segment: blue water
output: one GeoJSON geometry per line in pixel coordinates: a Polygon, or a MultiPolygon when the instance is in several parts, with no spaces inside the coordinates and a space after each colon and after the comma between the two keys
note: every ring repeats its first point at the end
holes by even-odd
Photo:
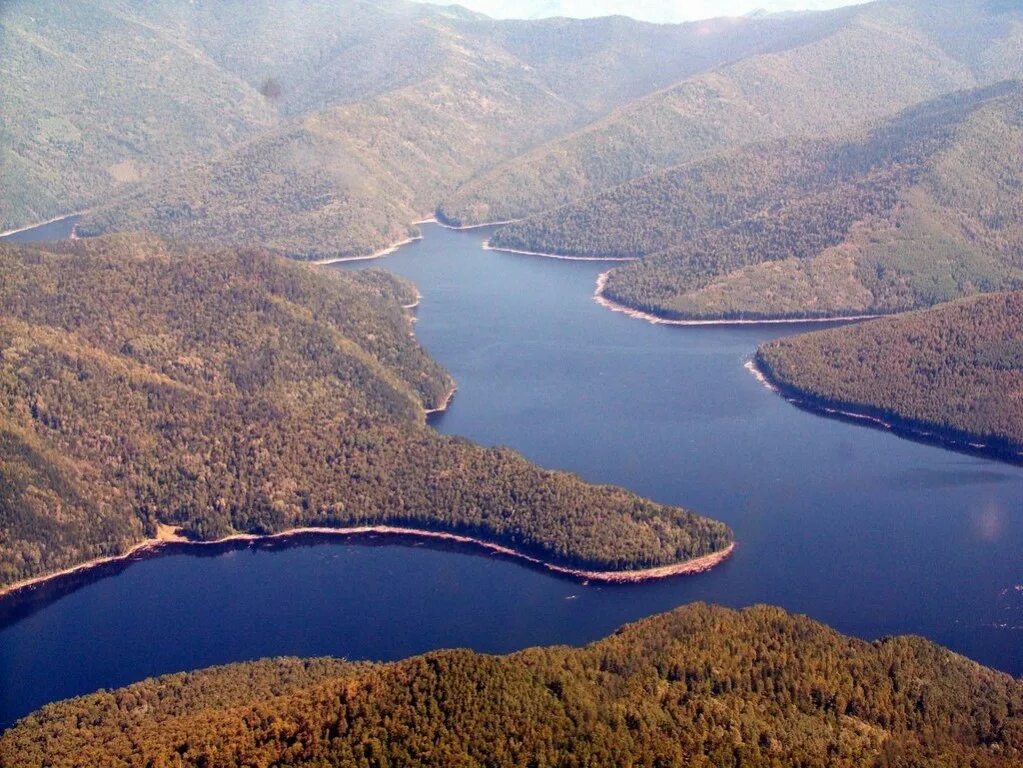
{"type": "Polygon", "coordinates": [[[73,214],[68,216],[34,227],[0,237],[0,239],[13,243],[33,243],[60,240],[70,237],[81,215],[73,214]]]}
{"type": "Polygon", "coordinates": [[[617,483],[658,500],[685,506],[732,524],[739,543],[733,558],[707,574],[633,586],[583,586],[503,559],[458,549],[304,539],[298,546],[168,555],[133,564],[9,618],[0,633],[0,724],[49,701],[166,672],[270,655],[329,655],[390,660],[437,647],[464,646],[497,653],[535,644],[588,642],[624,623],[697,599],[739,606],[760,602],[778,604],[866,638],[906,632],[922,634],[980,661],[1018,675],[1023,673],[1023,509],[1023,469],[904,440],[885,432],[808,414],[762,387],[742,366],[761,341],[806,329],[802,327],[690,328],[655,326],[602,309],[591,300],[594,278],[605,265],[510,255],[480,249],[486,231],[458,232],[427,226],[424,239],[382,260],[352,266],[390,269],[414,280],[424,294],[417,321],[417,337],[459,380],[452,408],[433,422],[440,431],[513,447],[541,464],[571,470],[592,481],[617,483]]]}

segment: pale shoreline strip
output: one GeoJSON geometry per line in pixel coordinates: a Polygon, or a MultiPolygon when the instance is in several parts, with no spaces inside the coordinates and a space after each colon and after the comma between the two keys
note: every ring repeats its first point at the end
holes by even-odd
{"type": "Polygon", "coordinates": [[[763,372],[756,363],[755,359],[751,358],[743,366],[761,385],[772,392],[779,393],[779,389],[763,372]]]}
{"type": "Polygon", "coordinates": [[[5,238],[17,234],[44,226],[77,216],[81,216],[88,213],[88,209],[84,210],[60,215],[45,221],[40,222],[5,231],[0,233],[0,238],[5,238]]]}
{"type": "Polygon", "coordinates": [[[403,246],[423,239],[421,234],[404,239],[386,247],[367,255],[330,258],[311,261],[310,263],[317,265],[329,265],[339,263],[364,261],[376,259],[393,253],[403,246]]]}
{"type": "Polygon", "coordinates": [[[144,555],[157,553],[166,546],[206,547],[239,542],[275,541],[308,534],[335,536],[384,535],[443,541],[475,546],[487,551],[525,561],[555,573],[581,579],[606,583],[635,583],[681,575],[701,573],[717,565],[729,557],[734,550],[734,543],[719,551],[674,564],[634,570],[614,571],[600,571],[557,565],[499,544],[461,534],[381,524],[335,528],[314,526],[300,527],[273,534],[236,534],[210,541],[192,541],[179,536],[148,539],[132,546],[123,554],[100,557],[51,573],[21,580],[0,589],[0,599],[37,587],[45,583],[76,574],[80,574],[104,565],[133,559],[144,555]]]}
{"type": "Polygon", "coordinates": [[[861,321],[879,318],[881,314],[870,314],[823,317],[744,319],[670,319],[626,306],[608,298],[603,294],[611,271],[605,271],[598,275],[593,296],[594,302],[607,309],[657,325],[690,326],[725,326],[758,325],[811,324],[820,324],[861,321]]]}
{"type": "Polygon", "coordinates": [[[424,409],[424,413],[428,416],[432,414],[440,413],[446,411],[449,407],[457,390],[457,385],[453,385],[447,393],[440,405],[434,408],[424,409]]]}
{"type": "Polygon", "coordinates": [[[484,228],[489,227],[502,226],[508,224],[516,223],[524,219],[513,219],[489,222],[467,225],[454,225],[446,223],[435,217],[429,220],[425,220],[421,223],[435,223],[444,228],[457,231],[464,231],[484,228]]]}
{"type": "Polygon", "coordinates": [[[628,262],[637,261],[639,257],[614,257],[576,256],[521,250],[501,247],[491,245],[489,239],[483,243],[483,249],[498,252],[547,258],[557,260],[575,261],[596,262],[628,262]]]}
{"type": "Polygon", "coordinates": [[[1016,458],[1006,458],[1004,453],[991,450],[987,443],[944,437],[926,426],[907,419],[901,424],[892,423],[866,413],[815,403],[799,393],[798,387],[791,387],[792,392],[786,392],[767,375],[757,363],[755,358],[751,358],[743,365],[764,387],[776,393],[794,405],[814,413],[868,422],[870,426],[885,430],[898,437],[915,441],[924,444],[967,453],[971,455],[980,455],[990,459],[1004,461],[1014,464],[1023,458],[1023,451],[1017,451],[1016,458]]]}
{"type": "MultiPolygon", "coordinates": [[[[883,420],[865,413],[845,410],[824,405],[812,404],[796,395],[791,396],[782,391],[780,387],[769,377],[757,363],[755,358],[750,358],[744,366],[754,377],[761,384],[770,391],[777,393],[793,404],[802,405],[815,411],[830,415],[838,415],[848,418],[867,421],[889,431],[894,431],[894,425],[883,420]]],[[[931,434],[919,430],[918,434],[924,436],[931,434]]]]}

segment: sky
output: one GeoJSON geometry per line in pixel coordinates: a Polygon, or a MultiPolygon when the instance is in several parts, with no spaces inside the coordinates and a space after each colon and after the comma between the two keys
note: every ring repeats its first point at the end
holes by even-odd
{"type": "Polygon", "coordinates": [[[771,12],[812,9],[817,10],[853,4],[864,0],[455,0],[458,4],[497,18],[535,18],[553,16],[589,17],[619,14],[654,22],[680,22],[722,16],[739,16],[759,9],[771,12]]]}

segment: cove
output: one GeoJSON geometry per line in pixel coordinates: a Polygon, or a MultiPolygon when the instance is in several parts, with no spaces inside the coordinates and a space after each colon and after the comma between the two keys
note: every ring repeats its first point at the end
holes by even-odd
{"type": "Polygon", "coordinates": [[[448,411],[430,418],[437,430],[512,447],[541,464],[573,471],[592,481],[617,483],[660,501],[682,505],[730,523],[739,543],[731,559],[704,574],[636,585],[586,585],[470,549],[387,539],[301,537],[285,543],[196,550],[183,549],[93,575],[0,618],[0,719],[3,726],[46,702],[167,672],[272,655],[333,655],[351,658],[394,659],[438,647],[464,646],[499,653],[535,644],[590,642],[629,621],[697,599],[737,606],[760,602],[777,604],[868,639],[896,633],[920,633],[984,663],[1018,674],[1023,670],[1023,469],[901,439],[893,434],[804,412],[765,388],[743,367],[760,342],[814,326],[675,327],[654,325],[603,309],[591,299],[596,279],[608,264],[554,260],[482,250],[488,230],[457,232],[428,224],[422,239],[382,259],[333,268],[387,268],[414,280],[422,293],[416,333],[431,354],[452,372],[460,387],[448,411]]]}

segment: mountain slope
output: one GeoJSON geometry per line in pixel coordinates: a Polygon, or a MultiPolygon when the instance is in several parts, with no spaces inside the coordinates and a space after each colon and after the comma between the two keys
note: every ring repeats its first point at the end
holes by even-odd
{"type": "Polygon", "coordinates": [[[411,338],[411,321],[399,306],[415,300],[415,288],[383,272],[345,273],[302,265],[259,251],[190,249],[150,236],[119,236],[37,248],[0,246],[0,556],[0,585],[117,552],[155,532],[159,524],[176,526],[195,539],[215,539],[235,532],[270,533],[305,525],[337,526],[388,523],[481,537],[550,562],[608,570],[671,564],[724,549],[732,539],[726,526],[673,508],[652,504],[614,487],[588,485],[572,475],[541,470],[509,450],[479,448],[465,440],[443,437],[424,425],[423,409],[441,405],[452,381],[411,338]]]}
{"type": "Polygon", "coordinates": [[[787,136],[825,137],[949,92],[1023,75],[1023,11],[1015,4],[971,0],[966,5],[948,0],[890,0],[833,12],[841,23],[826,36],[777,52],[746,58],[694,77],[638,101],[581,130],[516,158],[469,182],[442,203],[438,213],[452,223],[465,224],[516,219],[593,195],[610,187],[666,167],[696,160],[746,143],[787,136]]]}
{"type": "Polygon", "coordinates": [[[239,78],[215,65],[201,50],[144,23],[117,3],[65,3],[35,0],[6,3],[0,13],[0,218],[0,230],[28,224],[90,205],[122,186],[177,161],[182,156],[211,154],[269,127],[274,115],[261,96],[239,78]]]}
{"type": "Polygon", "coordinates": [[[520,77],[521,64],[496,50],[462,51],[451,47],[452,60],[437,77],[362,101],[309,115],[208,161],[144,185],[122,199],[83,218],[78,227],[84,235],[141,228],[190,240],[240,245],[258,243],[304,259],[364,255],[412,234],[409,224],[430,210],[438,194],[483,166],[554,133],[576,114],[570,104],[532,77],[520,77]]]}
{"type": "Polygon", "coordinates": [[[1023,291],[973,297],[926,310],[851,326],[776,340],[760,348],[756,363],[785,393],[812,407],[827,407],[871,416],[917,436],[982,451],[1015,461],[1023,460],[1023,291]]]}
{"type": "Polygon", "coordinates": [[[481,171],[604,114],[619,104],[726,61],[820,37],[825,22],[813,16],[788,20],[724,20],[701,24],[659,26],[622,19],[497,22],[460,9],[389,0],[380,4],[353,0],[261,0],[257,3],[103,0],[65,15],[42,0],[19,0],[12,12],[0,14],[5,120],[0,136],[4,178],[0,227],[27,223],[75,208],[104,206],[81,222],[83,233],[142,228],[181,238],[269,244],[302,258],[366,254],[408,235],[410,222],[435,209],[438,200],[481,171]],[[57,46],[85,52],[75,60],[59,54],[43,68],[34,57],[57,46]]]}
{"type": "Polygon", "coordinates": [[[629,307],[670,319],[706,319],[840,316],[892,312],[947,300],[963,294],[1023,286],[1023,232],[1019,225],[1023,204],[1023,178],[1017,159],[1023,152],[1023,88],[1016,82],[938,98],[873,128],[833,140],[786,140],[753,146],[635,180],[593,198],[500,229],[491,240],[496,247],[591,256],[644,257],[642,261],[610,272],[603,290],[604,297],[629,307]]]}
{"type": "Polygon", "coordinates": [[[275,659],[147,680],[129,687],[53,704],[26,718],[0,739],[0,761],[9,766],[162,765],[270,766],[357,765],[452,766],[587,765],[799,766],[822,768],[967,765],[990,768],[1018,765],[1023,755],[1023,690],[1020,683],[915,637],[889,638],[872,644],[844,637],[807,619],[765,606],[736,611],[695,604],[630,625],[586,648],[535,648],[499,658],[466,651],[441,651],[386,665],[352,664],[330,659],[275,659]]]}

